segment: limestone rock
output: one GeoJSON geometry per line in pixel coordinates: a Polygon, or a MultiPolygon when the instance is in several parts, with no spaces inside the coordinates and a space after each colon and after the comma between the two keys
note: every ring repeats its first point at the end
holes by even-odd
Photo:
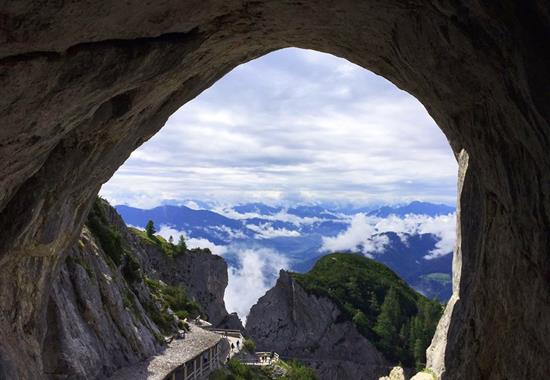
{"type": "Polygon", "coordinates": [[[207,250],[191,250],[176,257],[168,257],[156,246],[140,244],[138,237],[132,236],[134,243],[143,248],[135,251],[141,253],[140,260],[145,270],[152,278],[159,279],[170,285],[180,285],[185,288],[189,296],[203,306],[208,318],[208,321],[214,325],[220,324],[228,315],[223,298],[228,282],[227,265],[222,257],[214,255],[207,250]]]}
{"type": "Polygon", "coordinates": [[[436,376],[433,374],[425,372],[420,372],[413,376],[410,380],[437,380],[436,376]]]}
{"type": "MultiPolygon", "coordinates": [[[[102,249],[100,241],[85,226],[77,244],[68,252],[53,289],[48,308],[47,319],[47,331],[43,354],[44,372],[51,380],[72,379],[103,379],[121,367],[128,366],[155,354],[162,349],[163,336],[149,316],[150,308],[159,310],[142,278],[129,283],[122,267],[117,267],[102,249]]],[[[145,244],[127,229],[123,221],[113,208],[101,201],[102,211],[109,226],[115,230],[132,256],[138,260],[143,274],[173,285],[182,285],[190,290],[187,294],[198,301],[217,322],[223,321],[237,329],[241,326],[237,315],[228,315],[223,302],[223,296],[227,280],[227,267],[223,259],[204,251],[188,252],[175,259],[166,256],[158,248],[145,244]]]]}
{"type": "MultiPolygon", "coordinates": [[[[47,319],[48,328],[45,340],[43,353],[44,371],[52,379],[101,379],[123,366],[130,365],[156,353],[162,348],[159,330],[149,318],[140,301],[118,270],[107,264],[108,260],[90,231],[85,227],[78,243],[70,252],[54,285],[48,308],[47,319]]],[[[149,296],[146,292],[142,295],[142,303],[144,296],[149,296]]]]}
{"type": "Polygon", "coordinates": [[[386,372],[388,364],[380,352],[364,337],[359,333],[352,322],[343,320],[338,307],[329,299],[308,294],[286,271],[281,271],[275,286],[271,289],[252,307],[246,323],[246,331],[255,342],[259,351],[275,351],[284,357],[293,357],[305,362],[315,370],[321,379],[331,380],[342,379],[351,379],[364,380],[377,379],[386,372]]]}
{"type": "Polygon", "coordinates": [[[402,367],[394,367],[390,372],[389,376],[380,377],[379,380],[406,380],[404,371],[402,367]]]}
{"type": "Polygon", "coordinates": [[[229,314],[218,323],[217,326],[224,329],[240,330],[244,332],[244,327],[243,327],[241,319],[239,317],[236,312],[234,312],[229,314]]]}
{"type": "Polygon", "coordinates": [[[146,275],[154,279],[161,280],[166,284],[183,286],[186,290],[188,296],[198,302],[204,309],[208,317],[209,322],[216,326],[228,318],[232,321],[232,325],[236,328],[243,326],[238,321],[238,317],[230,317],[225,307],[224,295],[228,282],[227,264],[223,258],[213,254],[208,250],[197,249],[189,250],[182,254],[175,257],[168,256],[155,245],[145,243],[137,236],[129,231],[124,222],[114,208],[105,203],[105,209],[108,214],[109,221],[114,225],[122,237],[130,246],[132,251],[146,275]]]}

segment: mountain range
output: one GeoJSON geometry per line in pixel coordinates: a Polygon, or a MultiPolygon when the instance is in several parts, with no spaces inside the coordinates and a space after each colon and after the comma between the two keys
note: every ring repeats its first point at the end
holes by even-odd
{"type": "MultiPolygon", "coordinates": [[[[195,239],[225,248],[224,257],[230,266],[236,267],[240,265],[233,247],[253,247],[267,248],[283,255],[289,261],[289,271],[305,272],[312,268],[316,261],[329,252],[324,246],[325,239],[341,236],[350,228],[354,216],[362,214],[369,220],[384,222],[390,218],[401,220],[417,216],[433,218],[454,213],[455,208],[447,205],[416,201],[404,205],[392,206],[347,208],[318,205],[299,205],[291,207],[273,206],[262,203],[249,203],[226,207],[212,207],[208,209],[196,209],[181,205],[165,205],[146,210],[124,205],[115,206],[127,225],[143,228],[152,219],[160,232],[165,228],[182,232],[189,239],[195,239]]],[[[390,228],[375,233],[374,238],[383,239],[385,243],[380,250],[361,252],[388,266],[395,271],[413,287],[427,296],[445,301],[451,296],[451,270],[452,254],[446,254],[430,258],[429,254],[436,249],[441,237],[434,233],[424,233],[418,228],[408,231],[394,230],[390,228]]],[[[348,251],[355,252],[362,247],[349,246],[348,251]]],[[[210,207],[204,202],[193,202],[204,207],[210,207]]]]}

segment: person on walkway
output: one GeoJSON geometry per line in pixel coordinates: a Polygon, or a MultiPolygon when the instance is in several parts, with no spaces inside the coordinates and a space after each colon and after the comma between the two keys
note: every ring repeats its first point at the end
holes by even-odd
{"type": "Polygon", "coordinates": [[[232,342],[231,344],[231,350],[234,350],[235,348],[234,344],[232,342]]]}
{"type": "Polygon", "coordinates": [[[237,348],[240,349],[240,342],[238,339],[236,343],[237,343],[237,348]]]}

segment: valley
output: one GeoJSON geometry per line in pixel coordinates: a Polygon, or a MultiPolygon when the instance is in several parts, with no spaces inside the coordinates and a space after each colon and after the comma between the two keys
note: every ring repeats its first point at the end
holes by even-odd
{"type": "Polygon", "coordinates": [[[229,207],[193,200],[194,208],[178,205],[166,205],[147,210],[122,205],[115,207],[128,225],[143,229],[149,220],[153,220],[160,234],[167,240],[171,235],[176,242],[179,236],[184,236],[189,246],[207,247],[224,258],[229,265],[230,275],[226,302],[231,310],[238,312],[241,317],[246,317],[250,308],[265,291],[274,285],[280,269],[302,273],[311,269],[319,258],[333,251],[358,253],[384,264],[400,275],[410,285],[428,298],[446,302],[451,294],[451,281],[452,251],[454,243],[454,207],[424,202],[414,202],[397,206],[359,207],[338,207],[323,205],[297,205],[293,207],[270,206],[262,203],[241,204],[229,207]],[[256,288],[256,292],[244,294],[239,290],[239,283],[248,281],[256,288]],[[253,272],[259,271],[262,277],[257,277],[253,272]],[[254,261],[254,268],[250,267],[250,261],[254,261]]]}
{"type": "MultiPolygon", "coordinates": [[[[357,253],[324,254],[312,267],[300,273],[281,270],[275,277],[274,286],[255,301],[244,327],[238,314],[228,312],[224,298],[228,289],[230,268],[223,257],[212,254],[209,248],[188,247],[184,239],[167,239],[157,234],[151,222],[145,230],[127,226],[114,208],[98,197],[89,215],[78,244],[68,252],[49,304],[46,364],[46,371],[55,379],[58,373],[73,379],[99,378],[126,379],[134,378],[163,379],[170,375],[199,373],[199,377],[211,374],[214,379],[229,379],[231,372],[248,373],[260,379],[376,379],[386,373],[391,366],[402,363],[409,372],[425,363],[425,353],[443,306],[418,294],[386,266],[357,253]],[[259,371],[245,368],[258,362],[257,352],[282,358],[259,371]],[[224,366],[226,357],[233,361],[224,366]]],[[[240,283],[245,292],[250,284],[240,283]]]]}

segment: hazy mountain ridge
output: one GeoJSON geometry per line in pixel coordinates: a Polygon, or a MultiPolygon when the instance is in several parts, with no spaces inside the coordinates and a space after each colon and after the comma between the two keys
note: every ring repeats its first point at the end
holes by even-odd
{"type": "MultiPolygon", "coordinates": [[[[391,221],[417,217],[433,218],[454,213],[455,208],[446,205],[415,201],[408,204],[393,206],[345,208],[339,207],[328,208],[322,205],[297,205],[292,207],[272,206],[257,202],[225,207],[210,205],[210,210],[192,208],[185,206],[164,205],[148,210],[144,210],[128,206],[115,206],[127,224],[143,228],[148,220],[153,220],[158,228],[165,226],[176,231],[182,231],[188,239],[205,239],[217,246],[224,247],[224,256],[231,267],[239,267],[238,259],[234,253],[235,249],[254,248],[267,248],[279,253],[290,261],[288,269],[301,272],[310,269],[317,259],[330,251],[326,246],[326,239],[338,237],[349,229],[355,216],[363,215],[370,220],[391,221]]],[[[443,252],[430,259],[426,258],[438,248],[441,238],[433,233],[425,233],[417,229],[409,233],[395,230],[390,226],[383,231],[372,234],[372,238],[384,242],[377,250],[370,250],[360,245],[346,248],[339,247],[338,250],[358,251],[357,247],[364,248],[363,253],[389,266],[419,291],[427,296],[447,300],[451,292],[451,285],[446,276],[450,279],[452,256],[443,252]],[[428,276],[437,272],[444,276],[428,276]]],[[[201,201],[201,206],[208,205],[201,201]]]]}

